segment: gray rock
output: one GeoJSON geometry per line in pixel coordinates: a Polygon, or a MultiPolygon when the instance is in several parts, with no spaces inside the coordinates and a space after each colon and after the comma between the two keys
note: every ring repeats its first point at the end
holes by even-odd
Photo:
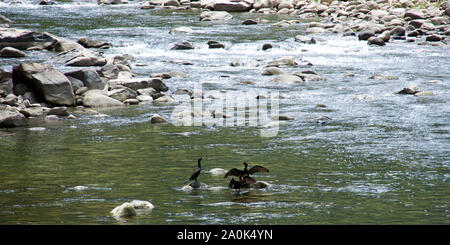
{"type": "Polygon", "coordinates": [[[155,97],[153,101],[155,103],[171,103],[176,101],[170,96],[168,95],[164,95],[162,96],[155,99],[155,97]]]}
{"type": "Polygon", "coordinates": [[[216,41],[211,41],[213,40],[207,42],[209,49],[225,48],[225,45],[216,41]]]}
{"type": "Polygon", "coordinates": [[[23,63],[13,67],[13,71],[12,76],[14,84],[25,83],[28,87],[32,89],[34,93],[45,99],[45,101],[55,105],[73,105],[75,100],[72,85],[66,76],[52,67],[50,66],[37,63],[23,63]]]}
{"type": "Polygon", "coordinates": [[[21,50],[32,48],[45,49],[52,47],[57,41],[54,37],[47,33],[42,33],[34,31],[22,29],[4,28],[0,28],[0,48],[8,47],[12,47],[21,50]]]}
{"type": "Polygon", "coordinates": [[[375,36],[371,37],[368,40],[368,44],[371,45],[383,46],[386,45],[384,41],[382,41],[384,40],[378,37],[373,37],[375,36]]]}
{"type": "Polygon", "coordinates": [[[158,114],[154,114],[149,120],[149,122],[153,124],[156,123],[163,123],[167,122],[167,120],[159,115],[158,114]]]}
{"type": "Polygon", "coordinates": [[[299,64],[294,60],[294,58],[289,56],[276,60],[271,61],[265,66],[268,67],[274,67],[291,66],[295,66],[299,64]]]}
{"type": "Polygon", "coordinates": [[[127,87],[124,87],[115,89],[112,90],[107,92],[107,95],[110,97],[120,101],[123,102],[128,99],[135,99],[137,95],[137,93],[133,90],[127,87]]]}
{"type": "Polygon", "coordinates": [[[132,89],[138,91],[136,90],[147,88],[153,88],[156,92],[163,91],[168,91],[168,88],[162,80],[158,78],[134,78],[132,79],[120,79],[110,80],[109,82],[111,86],[115,85],[115,84],[124,86],[132,89]]]}
{"type": "Polygon", "coordinates": [[[28,107],[30,108],[25,108],[20,110],[20,113],[24,115],[24,116],[28,118],[31,117],[38,117],[43,116],[44,112],[42,107],[28,107]]]}
{"type": "Polygon", "coordinates": [[[192,28],[183,26],[181,27],[172,28],[169,32],[169,34],[179,34],[192,33],[195,31],[192,28]]]}
{"type": "Polygon", "coordinates": [[[404,94],[413,95],[417,93],[421,92],[419,88],[415,86],[408,86],[410,87],[405,87],[401,90],[396,93],[400,94],[404,94]]]}
{"type": "Polygon", "coordinates": [[[391,35],[394,36],[405,36],[406,30],[405,28],[399,26],[395,27],[395,28],[391,30],[391,35]]]}
{"type": "Polygon", "coordinates": [[[405,18],[408,17],[412,19],[425,19],[425,16],[422,10],[418,9],[410,9],[406,11],[403,17],[405,18]]]}
{"type": "Polygon", "coordinates": [[[316,44],[316,40],[312,37],[307,37],[302,35],[298,35],[295,37],[295,41],[298,42],[308,44],[316,44]]]}
{"type": "Polygon", "coordinates": [[[182,41],[182,42],[177,43],[170,48],[172,50],[185,50],[194,49],[194,46],[190,43],[186,41],[182,41]]]}
{"type": "Polygon", "coordinates": [[[277,75],[273,80],[274,82],[288,84],[294,84],[303,83],[303,79],[298,76],[294,75],[286,74],[279,74],[281,75],[277,75]]]}
{"type": "Polygon", "coordinates": [[[108,107],[123,106],[123,103],[115,99],[111,98],[107,96],[105,91],[96,89],[95,89],[87,91],[83,95],[83,105],[89,107],[108,107]]]}
{"type": "Polygon", "coordinates": [[[81,50],[85,48],[73,40],[72,40],[65,38],[61,38],[57,37],[56,39],[58,40],[54,46],[54,50],[57,52],[70,51],[68,50],[76,49],[81,50]]]}
{"type": "Polygon", "coordinates": [[[99,89],[101,90],[105,88],[106,84],[101,78],[99,74],[94,69],[90,68],[83,68],[83,69],[71,71],[65,73],[66,76],[75,78],[83,82],[84,86],[88,87],[90,89],[99,89]]]}
{"type": "Polygon", "coordinates": [[[369,79],[382,80],[398,80],[399,78],[398,76],[392,75],[387,75],[375,74],[377,75],[373,75],[369,77],[369,79]]]}
{"type": "Polygon", "coordinates": [[[65,107],[54,107],[49,110],[47,114],[48,115],[54,115],[58,116],[63,117],[69,116],[70,114],[67,107],[63,106],[65,107]]]}
{"type": "Polygon", "coordinates": [[[115,208],[111,211],[111,214],[116,218],[127,218],[132,217],[136,215],[136,211],[133,205],[127,202],[115,208]]]}
{"type": "Polygon", "coordinates": [[[215,11],[219,11],[236,12],[243,12],[247,11],[251,9],[253,5],[253,1],[241,1],[223,0],[218,0],[214,3],[213,7],[215,11]]]}
{"type": "Polygon", "coordinates": [[[6,128],[17,127],[26,126],[28,125],[28,121],[24,115],[16,111],[14,111],[4,110],[0,108],[0,128],[6,128]]]}
{"type": "Polygon", "coordinates": [[[367,40],[371,37],[375,36],[375,33],[373,31],[369,30],[364,30],[366,31],[361,31],[358,35],[358,40],[367,40]]]}
{"type": "Polygon", "coordinates": [[[82,37],[78,39],[77,43],[78,43],[84,47],[87,48],[96,48],[105,49],[110,48],[111,44],[107,42],[99,40],[94,39],[90,39],[83,37],[82,37]]]}
{"type": "Polygon", "coordinates": [[[442,38],[438,35],[430,35],[426,37],[426,41],[433,42],[438,42],[442,40],[444,38],[442,38]]]}
{"type": "Polygon", "coordinates": [[[26,57],[27,55],[23,52],[15,48],[11,47],[4,47],[4,48],[0,50],[0,57],[7,58],[17,58],[26,57]]]}
{"type": "Polygon", "coordinates": [[[201,13],[200,17],[200,21],[223,21],[230,20],[233,18],[232,15],[225,11],[205,11],[201,13]]]}
{"type": "Polygon", "coordinates": [[[254,20],[250,19],[247,19],[245,20],[240,24],[245,25],[254,25],[258,24],[258,22],[254,20]]]}
{"type": "Polygon", "coordinates": [[[284,72],[280,69],[276,67],[269,67],[265,68],[262,72],[261,75],[277,75],[284,74],[284,72]]]}
{"type": "Polygon", "coordinates": [[[106,64],[106,59],[100,53],[89,50],[84,48],[82,49],[75,48],[67,51],[62,52],[58,54],[51,59],[52,62],[63,63],[67,66],[102,66],[106,64]]]}
{"type": "Polygon", "coordinates": [[[264,43],[266,44],[263,44],[262,48],[263,52],[265,50],[272,49],[273,47],[273,45],[269,43],[264,43]]]}

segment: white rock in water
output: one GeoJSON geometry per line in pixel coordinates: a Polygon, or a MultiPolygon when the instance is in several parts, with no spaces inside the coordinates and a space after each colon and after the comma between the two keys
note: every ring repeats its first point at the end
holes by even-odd
{"type": "Polygon", "coordinates": [[[254,187],[259,188],[266,188],[271,186],[272,185],[267,182],[263,181],[258,181],[252,185],[254,185],[254,187]]]}
{"type": "Polygon", "coordinates": [[[73,189],[76,191],[83,191],[88,189],[88,187],[86,186],[75,186],[73,189]]]}
{"type": "Polygon", "coordinates": [[[214,168],[210,170],[209,169],[209,173],[215,175],[221,175],[226,173],[227,171],[225,169],[221,168],[214,168]]]}
{"type": "Polygon", "coordinates": [[[147,201],[135,200],[133,200],[133,201],[129,203],[136,209],[153,209],[154,207],[155,206],[151,203],[147,201]]]}
{"type": "Polygon", "coordinates": [[[126,202],[121,205],[113,209],[111,212],[112,215],[117,218],[132,217],[136,215],[136,211],[134,207],[131,203],[126,202]]]}
{"type": "Polygon", "coordinates": [[[190,185],[186,185],[181,188],[183,191],[188,191],[193,190],[193,186],[192,188],[190,185]]]}

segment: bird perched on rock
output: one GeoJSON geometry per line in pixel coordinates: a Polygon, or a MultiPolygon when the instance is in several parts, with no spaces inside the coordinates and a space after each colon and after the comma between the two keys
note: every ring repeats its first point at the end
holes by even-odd
{"type": "Polygon", "coordinates": [[[193,173],[189,179],[184,182],[184,184],[189,183],[187,182],[193,181],[197,182],[197,179],[200,174],[201,170],[202,170],[201,167],[201,162],[202,158],[201,156],[198,160],[198,166],[197,168],[193,173]]]}
{"type": "Polygon", "coordinates": [[[233,185],[238,185],[238,183],[241,187],[243,184],[251,184],[256,182],[256,180],[249,176],[257,172],[270,172],[267,168],[257,165],[249,169],[248,168],[248,164],[245,162],[243,162],[244,166],[245,166],[243,170],[240,170],[236,168],[234,168],[230,170],[225,174],[224,178],[228,177],[229,176],[235,176],[239,178],[237,182],[233,177],[229,185],[230,186],[234,183],[233,185]]]}

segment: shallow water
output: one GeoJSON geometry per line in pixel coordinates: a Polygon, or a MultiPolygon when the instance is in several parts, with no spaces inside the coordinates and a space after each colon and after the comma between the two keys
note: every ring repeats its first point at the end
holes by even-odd
{"type": "MultiPolygon", "coordinates": [[[[383,47],[372,47],[354,37],[342,37],[338,34],[313,35],[319,43],[311,45],[294,43],[294,37],[305,32],[308,20],[283,29],[270,26],[281,19],[274,15],[233,14],[234,20],[227,22],[198,22],[200,11],[140,10],[137,3],[118,6],[98,6],[94,3],[83,2],[79,5],[69,2],[54,6],[39,6],[31,4],[13,5],[0,4],[0,13],[15,21],[10,27],[45,31],[76,40],[83,36],[112,42],[114,47],[103,51],[105,55],[130,54],[137,59],[132,67],[137,76],[176,70],[189,74],[188,78],[173,78],[164,81],[172,92],[180,88],[191,89],[203,82],[203,90],[236,95],[238,101],[242,100],[243,92],[276,93],[290,97],[279,100],[279,114],[292,116],[296,119],[282,124],[276,137],[260,138],[261,126],[228,126],[224,125],[176,126],[171,124],[151,125],[147,120],[155,112],[169,119],[173,111],[187,97],[177,96],[178,103],[170,105],[143,105],[101,110],[108,117],[98,117],[76,114],[78,120],[34,121],[28,128],[0,129],[0,224],[449,224],[450,110],[449,102],[450,52],[448,47],[421,46],[396,40],[383,47]],[[239,194],[227,189],[228,179],[203,172],[198,179],[213,188],[185,191],[182,184],[194,170],[198,156],[204,156],[203,169],[242,167],[242,160],[267,167],[271,173],[257,174],[255,178],[272,184],[268,189],[251,189],[239,194]],[[265,63],[286,56],[293,56],[300,66],[281,68],[287,73],[311,68],[328,80],[300,85],[282,85],[272,82],[273,77],[260,75],[265,63]],[[156,208],[130,219],[116,220],[108,213],[116,206],[135,199],[151,201],[156,208]],[[419,97],[393,94],[408,85],[416,85],[424,91],[434,91],[436,95],[419,97]],[[197,49],[186,51],[171,51],[169,47],[181,40],[191,41],[197,49]],[[168,34],[171,27],[190,26],[196,32],[189,34],[168,34]],[[225,50],[209,50],[207,40],[217,40],[227,45],[225,50]],[[260,18],[268,22],[246,27],[239,24],[247,18],[260,18]],[[368,78],[375,74],[396,75],[400,79],[381,81],[368,78]],[[323,116],[333,118],[328,124],[318,125],[314,119],[323,116]],[[263,43],[273,43],[275,48],[269,51],[260,50],[263,43]],[[183,65],[168,62],[175,60],[185,60],[195,64],[183,65]],[[244,65],[236,67],[229,65],[236,59],[244,65]],[[254,85],[238,84],[245,80],[255,81],[254,85]],[[357,95],[369,95],[368,99],[357,99],[357,95]],[[430,80],[439,80],[439,83],[425,83],[430,80]],[[324,103],[326,108],[315,107],[324,103]]],[[[13,59],[1,59],[0,68],[7,70],[19,62],[45,62],[56,53],[33,51],[33,55],[20,61],[13,59]]],[[[63,71],[69,68],[54,64],[63,71]]]]}

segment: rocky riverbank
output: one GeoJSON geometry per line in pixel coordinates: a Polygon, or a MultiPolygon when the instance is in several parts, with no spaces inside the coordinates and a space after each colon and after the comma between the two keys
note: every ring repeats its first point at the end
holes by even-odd
{"type": "MultiPolygon", "coordinates": [[[[113,57],[104,57],[101,50],[110,48],[112,44],[106,41],[80,37],[77,41],[47,33],[9,27],[15,21],[5,16],[0,16],[0,60],[14,58],[19,60],[28,56],[34,51],[51,51],[54,55],[48,62],[42,63],[28,62],[15,64],[10,71],[0,70],[0,127],[12,127],[28,125],[28,118],[43,117],[49,120],[60,118],[76,119],[73,111],[81,113],[96,113],[88,108],[122,106],[143,103],[169,103],[175,101],[171,95],[165,94],[169,89],[163,80],[178,75],[175,73],[155,73],[145,77],[136,77],[131,68],[135,58],[128,55],[117,55],[113,57]],[[60,71],[51,64],[56,64],[71,68],[70,71],[60,71]]],[[[341,1],[249,0],[241,1],[223,0],[183,1],[171,0],[153,0],[140,4],[141,9],[166,8],[182,11],[191,8],[203,8],[198,21],[227,21],[233,19],[233,12],[247,12],[261,14],[277,14],[280,21],[272,25],[281,27],[291,25],[295,20],[286,21],[284,16],[294,16],[303,19],[316,18],[320,21],[309,22],[305,35],[297,35],[295,42],[310,44],[317,43],[313,36],[320,33],[334,33],[345,36],[351,36],[370,45],[384,46],[394,39],[426,45],[442,46],[446,48],[446,38],[450,32],[449,18],[450,12],[450,1],[389,1],[385,0],[371,1],[341,1]]],[[[274,75],[274,82],[289,84],[327,80],[312,70],[306,70],[285,75],[277,62],[284,62],[281,66],[299,65],[290,57],[266,63],[262,75],[274,75]]],[[[168,49],[187,50],[195,48],[190,42],[181,41],[168,49]]],[[[171,29],[171,34],[194,32],[188,26],[171,29]]],[[[225,45],[217,41],[208,41],[209,48],[225,48],[225,45]]],[[[115,1],[99,1],[99,5],[110,4],[123,4],[127,2],[119,0],[115,1]]],[[[256,25],[260,22],[257,18],[244,21],[242,25],[256,25]]],[[[267,44],[262,49],[271,49],[273,45],[267,44]]],[[[150,122],[159,122],[167,120],[150,119],[150,122]]],[[[413,90],[411,94],[417,94],[419,90],[413,90]]]]}

